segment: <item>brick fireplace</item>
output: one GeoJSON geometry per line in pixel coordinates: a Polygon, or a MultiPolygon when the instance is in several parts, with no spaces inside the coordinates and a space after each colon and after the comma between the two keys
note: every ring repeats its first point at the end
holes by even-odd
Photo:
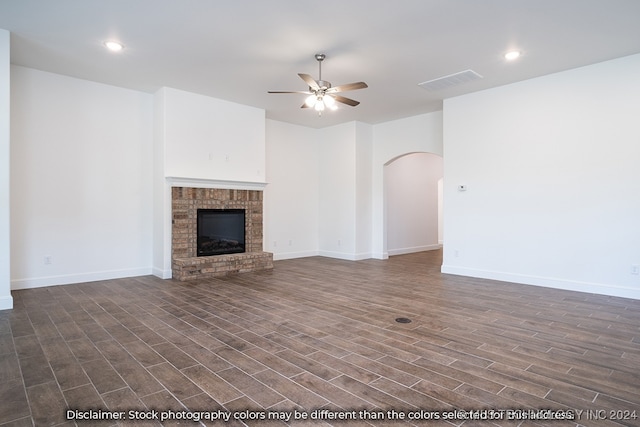
{"type": "Polygon", "coordinates": [[[259,190],[204,188],[182,187],[171,187],[171,193],[172,245],[171,243],[172,277],[181,281],[228,275],[227,274],[273,269],[273,253],[263,252],[263,191],[259,190]],[[242,253],[198,257],[196,252],[197,242],[197,209],[245,209],[245,240],[246,252],[242,253]]]}

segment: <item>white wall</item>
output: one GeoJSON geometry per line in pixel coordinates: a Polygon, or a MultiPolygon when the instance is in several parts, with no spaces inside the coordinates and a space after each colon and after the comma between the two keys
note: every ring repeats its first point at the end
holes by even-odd
{"type": "Polygon", "coordinates": [[[276,260],[318,255],[319,171],[318,130],[308,128],[271,120],[266,120],[266,179],[268,184],[264,191],[264,249],[273,253],[276,260]]]}
{"type": "Polygon", "coordinates": [[[372,257],[385,260],[388,256],[387,240],[386,199],[384,187],[384,166],[396,158],[406,154],[420,152],[436,154],[442,156],[442,111],[421,115],[374,125],[373,132],[372,179],[372,235],[372,257]]]}
{"type": "Polygon", "coordinates": [[[396,255],[440,248],[438,240],[439,231],[438,214],[438,183],[443,175],[443,162],[441,157],[433,154],[425,153],[415,153],[399,157],[384,167],[387,220],[388,251],[389,255],[396,255]]]}
{"type": "Polygon", "coordinates": [[[10,33],[5,30],[0,30],[0,310],[13,308],[13,300],[11,294],[11,284],[10,261],[11,257],[10,244],[10,129],[10,33]]]}
{"type": "Polygon", "coordinates": [[[164,176],[220,180],[265,182],[265,110],[169,88],[163,88],[164,116],[164,176]]]}
{"type": "Polygon", "coordinates": [[[356,249],[356,125],[354,121],[349,123],[318,130],[319,138],[319,160],[320,164],[319,177],[319,251],[321,255],[330,257],[346,259],[355,259],[356,249]]]}
{"type": "Polygon", "coordinates": [[[373,130],[371,125],[358,122],[352,122],[318,130],[320,167],[319,168],[319,255],[350,260],[371,258],[371,193],[371,174],[373,151],[372,138],[373,130]]]}
{"type": "Polygon", "coordinates": [[[355,209],[356,233],[355,250],[354,259],[360,259],[371,258],[372,240],[371,232],[372,228],[372,190],[373,144],[373,126],[359,122],[355,122],[355,148],[356,152],[355,175],[355,186],[356,190],[355,209]]]}
{"type": "Polygon", "coordinates": [[[21,67],[13,66],[11,80],[11,263],[12,285],[13,289],[149,274],[151,266],[151,235],[152,95],[21,67]],[[51,264],[44,263],[47,256],[51,264]]]}
{"type": "Polygon", "coordinates": [[[638,121],[640,110],[640,55],[635,55],[447,100],[444,105],[445,220],[443,272],[629,297],[640,298],[640,276],[632,274],[632,265],[640,265],[640,127],[638,121]],[[466,192],[456,191],[459,183],[469,186],[466,192]]]}
{"type": "Polygon", "coordinates": [[[317,255],[349,259],[370,258],[371,202],[371,167],[372,147],[371,140],[372,126],[355,122],[320,130],[267,120],[267,177],[268,185],[265,191],[265,248],[274,253],[275,260],[317,255]]]}
{"type": "Polygon", "coordinates": [[[166,181],[165,171],[166,145],[166,134],[165,130],[166,120],[165,96],[167,89],[163,88],[155,93],[153,99],[153,153],[152,157],[153,165],[153,211],[152,272],[155,276],[167,279],[172,277],[171,264],[171,253],[168,249],[171,245],[171,192],[170,187],[166,181]]]}

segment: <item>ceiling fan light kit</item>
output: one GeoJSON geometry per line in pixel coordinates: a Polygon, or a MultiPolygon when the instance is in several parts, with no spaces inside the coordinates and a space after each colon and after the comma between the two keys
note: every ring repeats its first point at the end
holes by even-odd
{"type": "Polygon", "coordinates": [[[297,74],[308,86],[308,91],[270,91],[267,93],[297,93],[309,95],[305,101],[301,108],[313,108],[320,116],[325,109],[335,110],[338,108],[337,102],[352,106],[356,106],[360,103],[352,99],[337,95],[337,93],[347,91],[360,89],[368,87],[366,83],[362,82],[353,83],[332,87],[331,83],[322,79],[322,68],[321,70],[322,61],[326,58],[326,54],[316,54],[314,58],[318,61],[319,71],[319,75],[318,80],[313,79],[310,75],[301,73],[297,74]]]}
{"type": "Polygon", "coordinates": [[[109,50],[114,52],[118,52],[124,49],[124,45],[121,43],[116,41],[108,40],[103,43],[104,46],[109,50]]]}

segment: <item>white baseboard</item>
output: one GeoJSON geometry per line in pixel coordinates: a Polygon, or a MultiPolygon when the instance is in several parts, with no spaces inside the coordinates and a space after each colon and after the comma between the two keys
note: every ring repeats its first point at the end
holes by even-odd
{"type": "Polygon", "coordinates": [[[6,310],[13,309],[13,298],[10,296],[2,296],[4,297],[0,297],[0,310],[6,310]]]}
{"type": "Polygon", "coordinates": [[[152,272],[151,274],[159,278],[164,279],[171,279],[172,277],[172,271],[171,269],[165,270],[155,267],[152,268],[152,272]]]}
{"type": "Polygon", "coordinates": [[[90,282],[113,279],[139,276],[148,275],[152,272],[152,268],[137,268],[135,269],[129,269],[105,271],[53,276],[42,277],[21,279],[16,279],[11,281],[11,290],[17,290],[43,287],[61,285],[90,282]]]}
{"type": "Polygon", "coordinates": [[[608,284],[574,281],[562,279],[494,271],[483,270],[452,266],[442,265],[441,272],[446,274],[450,274],[509,282],[523,284],[588,293],[592,293],[611,296],[635,299],[640,299],[640,289],[613,285],[608,284]]]}
{"type": "Polygon", "coordinates": [[[361,260],[370,259],[372,258],[372,254],[370,253],[356,253],[358,254],[354,254],[354,260],[361,260]]]}
{"type": "Polygon", "coordinates": [[[318,255],[326,257],[347,260],[355,261],[362,260],[372,258],[372,253],[346,253],[331,251],[319,251],[318,255]]]}
{"type": "Polygon", "coordinates": [[[292,259],[309,257],[318,256],[320,252],[316,251],[303,251],[299,252],[285,252],[279,253],[273,252],[273,261],[292,259]]]}
{"type": "Polygon", "coordinates": [[[380,252],[375,252],[371,254],[372,259],[385,260],[389,258],[389,254],[388,252],[384,252],[378,253],[380,252]]]}
{"type": "Polygon", "coordinates": [[[428,245],[413,247],[394,249],[388,249],[388,255],[390,256],[406,254],[426,251],[437,250],[442,248],[442,244],[431,244],[433,245],[428,245]]]}

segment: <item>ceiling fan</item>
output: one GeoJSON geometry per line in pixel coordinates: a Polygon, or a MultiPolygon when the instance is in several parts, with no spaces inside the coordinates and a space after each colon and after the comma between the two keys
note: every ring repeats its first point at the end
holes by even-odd
{"type": "Polygon", "coordinates": [[[267,93],[296,93],[309,95],[305,101],[301,108],[314,108],[320,115],[325,109],[329,109],[333,110],[337,109],[336,101],[337,102],[356,107],[360,102],[337,94],[337,93],[353,90],[367,88],[367,84],[363,82],[359,82],[341,85],[332,87],[330,82],[322,80],[321,67],[322,61],[326,58],[325,54],[316,54],[314,58],[318,61],[319,71],[319,76],[318,80],[314,80],[310,75],[301,73],[297,74],[309,87],[308,91],[270,91],[267,93]]]}

